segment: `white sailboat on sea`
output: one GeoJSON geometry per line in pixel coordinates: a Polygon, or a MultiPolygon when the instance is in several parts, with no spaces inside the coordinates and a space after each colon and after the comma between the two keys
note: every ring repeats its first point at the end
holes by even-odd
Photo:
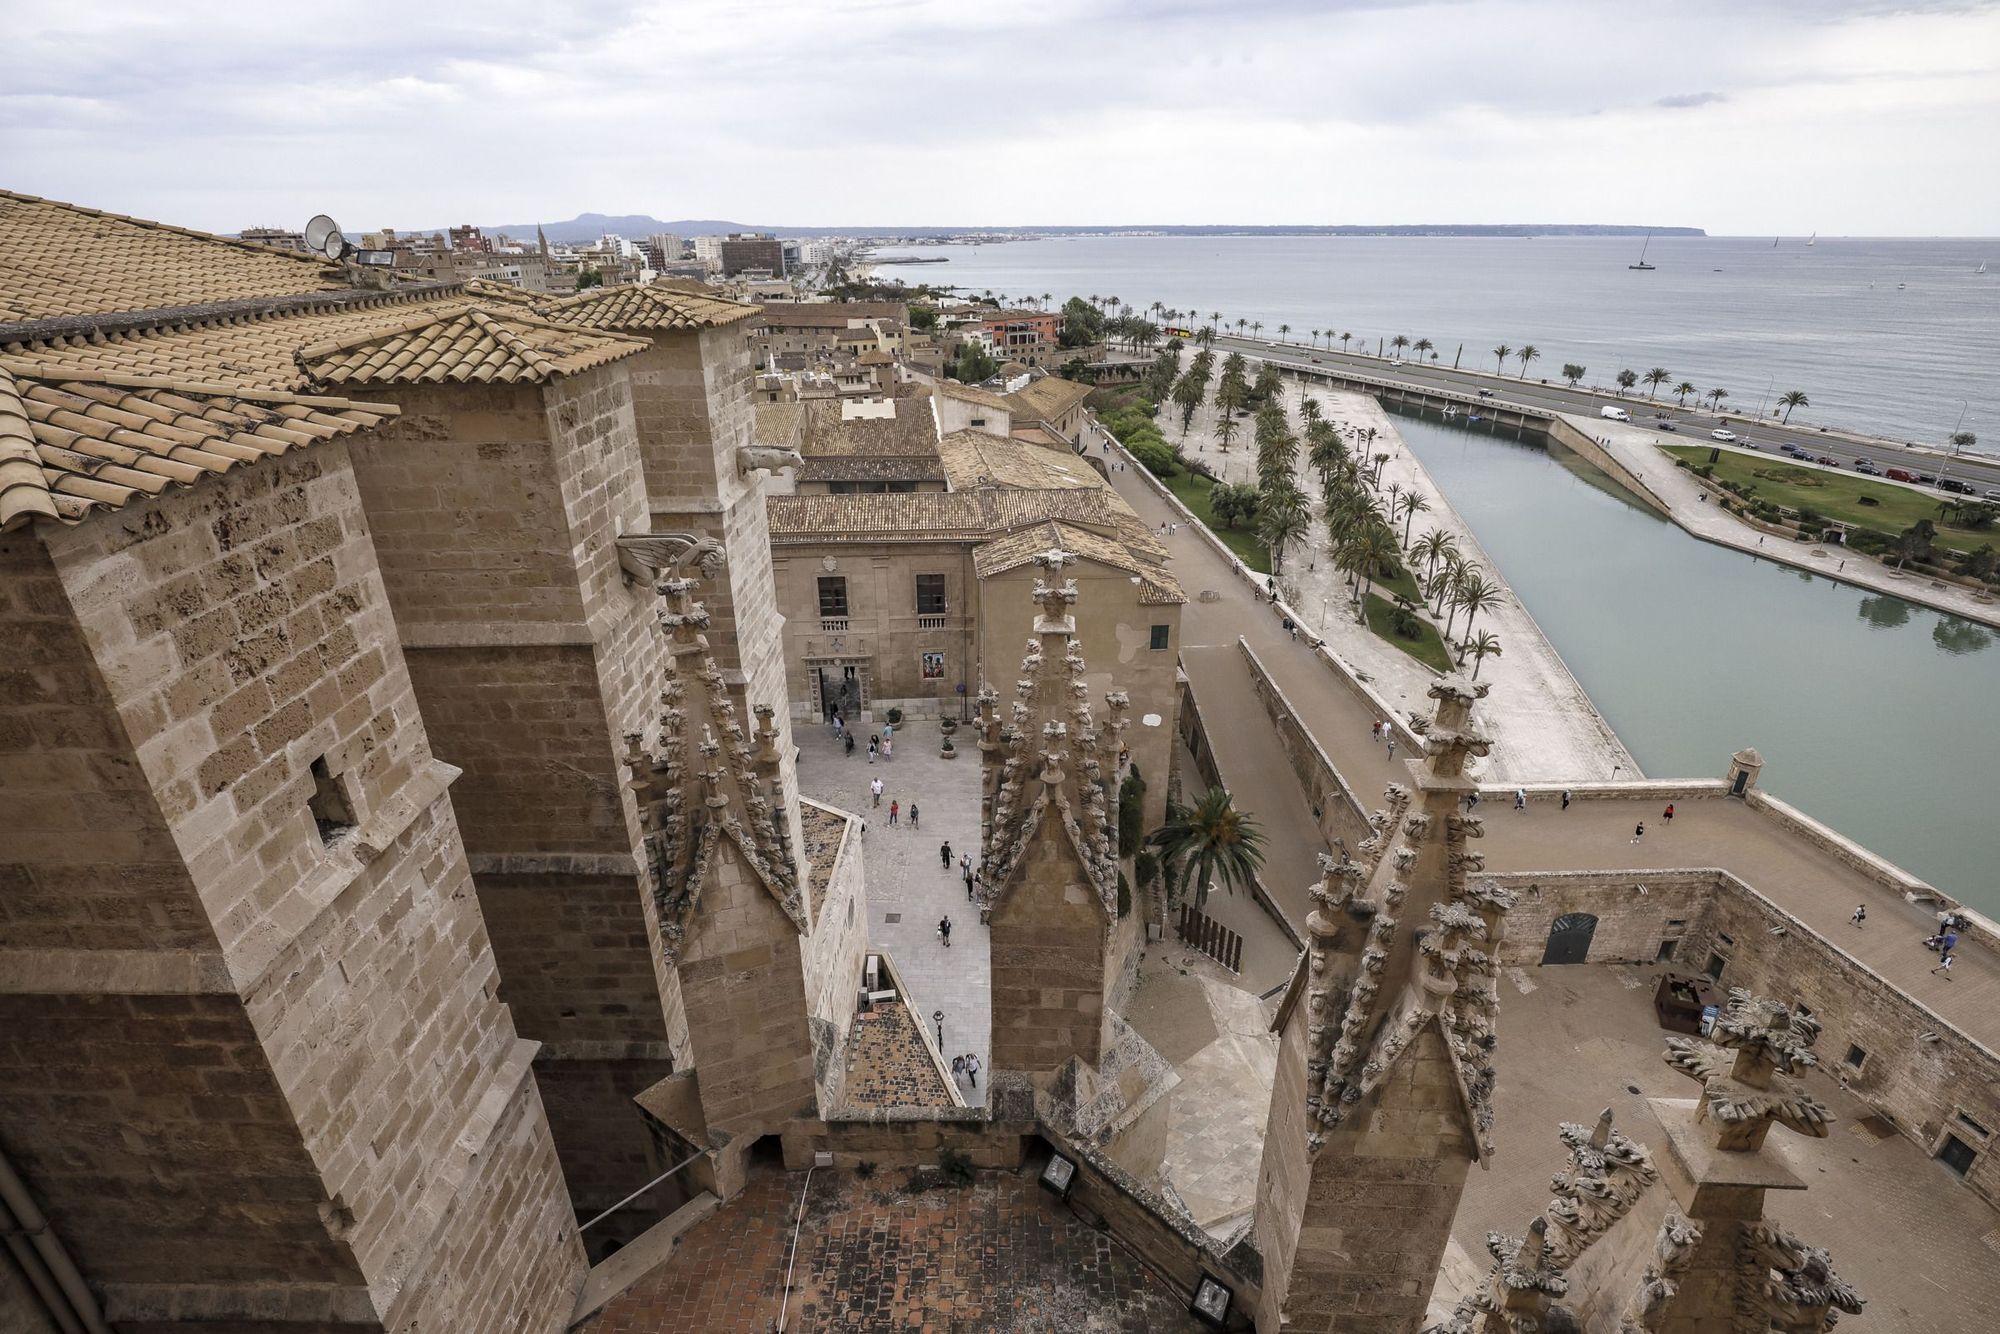
{"type": "Polygon", "coordinates": [[[1657,267],[1649,264],[1645,260],[1646,253],[1649,246],[1651,233],[1648,232],[1646,239],[1642,246],[1642,252],[1638,262],[1627,266],[1630,270],[1651,271],[1657,267]]]}
{"type": "Polygon", "coordinates": [[[1988,266],[1986,262],[1982,261],[1973,272],[1977,275],[1985,275],[1988,271],[1988,266]]]}
{"type": "Polygon", "coordinates": [[[1811,247],[1816,245],[1816,232],[1813,232],[1806,243],[1807,247],[1811,247]]]}

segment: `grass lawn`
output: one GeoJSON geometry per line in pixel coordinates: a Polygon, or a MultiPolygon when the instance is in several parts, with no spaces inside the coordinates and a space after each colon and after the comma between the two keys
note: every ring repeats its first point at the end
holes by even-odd
{"type": "Polygon", "coordinates": [[[1396,634],[1392,627],[1395,609],[1393,602],[1371,591],[1366,597],[1365,602],[1368,626],[1377,636],[1401,649],[1419,661],[1441,672],[1451,672],[1453,665],[1437,628],[1419,616],[1421,635],[1414,641],[1396,634]]]}
{"type": "MultiPolygon", "coordinates": [[[[1878,481],[1823,466],[1795,464],[1783,457],[1771,458],[1724,449],[1714,468],[1714,478],[1756,488],[1752,498],[1791,508],[1808,508],[1828,518],[1872,528],[1894,536],[1923,518],[1937,525],[1937,545],[1957,551],[1971,551],[1986,543],[2000,544],[2000,529],[1973,530],[1948,526],[1938,508],[1939,500],[1970,500],[1966,497],[1933,496],[1906,486],[1878,481]],[[1860,503],[1863,495],[1878,501],[1871,506],[1860,503]]],[[[1697,466],[1708,462],[1708,445],[1661,446],[1669,454],[1697,466]]]]}
{"type": "Polygon", "coordinates": [[[1207,478],[1181,470],[1165,481],[1165,485],[1235,554],[1251,569],[1261,574],[1270,574],[1270,564],[1267,550],[1248,528],[1227,529],[1213,514],[1208,505],[1208,494],[1215,484],[1207,478]]]}

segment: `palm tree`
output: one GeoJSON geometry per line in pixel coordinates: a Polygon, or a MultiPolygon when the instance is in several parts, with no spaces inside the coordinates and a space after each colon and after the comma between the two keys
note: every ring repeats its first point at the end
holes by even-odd
{"type": "Polygon", "coordinates": [[[1220,452],[1226,454],[1239,425],[1232,412],[1226,409],[1221,409],[1214,429],[1220,452]]]}
{"type": "Polygon", "coordinates": [[[1526,371],[1529,363],[1540,356],[1539,349],[1531,344],[1523,346],[1517,354],[1522,365],[1521,378],[1525,379],[1526,371]]]}
{"type": "Polygon", "coordinates": [[[1280,498],[1274,498],[1259,506],[1258,535],[1271,554],[1274,575],[1281,574],[1284,554],[1288,546],[1307,537],[1311,529],[1309,512],[1305,509],[1303,496],[1294,489],[1280,498]]]}
{"type": "Polygon", "coordinates": [[[1469,638],[1473,619],[1478,612],[1498,604],[1502,600],[1499,586],[1486,580],[1482,573],[1472,572],[1457,589],[1456,604],[1467,611],[1467,620],[1463,633],[1469,638]]]}
{"type": "MultiPolygon", "coordinates": [[[[1469,639],[1462,644],[1462,649],[1473,656],[1475,664],[1473,674],[1475,681],[1485,656],[1500,656],[1502,652],[1500,641],[1497,635],[1490,631],[1482,631],[1476,639],[1469,639]]],[[[1460,659],[1461,667],[1463,662],[1463,654],[1460,659]]]]}
{"type": "Polygon", "coordinates": [[[1653,399],[1659,385],[1671,378],[1671,373],[1664,368],[1655,367],[1650,369],[1643,378],[1649,386],[1649,400],[1653,399]]]}
{"type": "Polygon", "coordinates": [[[1615,380],[1620,392],[1620,396],[1634,387],[1638,380],[1637,374],[1629,369],[1622,369],[1617,373],[1615,380]]]}
{"type": "Polygon", "coordinates": [[[1696,386],[1684,380],[1677,384],[1672,392],[1676,393],[1678,406],[1685,407],[1685,397],[1689,394],[1696,392],[1696,386]]]}
{"type": "Polygon", "coordinates": [[[1310,346],[1317,348],[1320,330],[1316,328],[1309,330],[1310,336],[1310,346]]]}
{"type": "Polygon", "coordinates": [[[1211,327],[1219,327],[1222,317],[1221,312],[1211,312],[1211,327]]]}
{"type": "Polygon", "coordinates": [[[1211,885],[1219,882],[1233,895],[1239,887],[1249,890],[1263,861],[1263,834],[1254,818],[1235,809],[1228,790],[1216,785],[1202,794],[1192,807],[1170,804],[1165,823],[1146,838],[1147,844],[1160,850],[1170,902],[1184,899],[1191,881],[1197,910],[1205,904],[1211,885]]]}
{"type": "Polygon", "coordinates": [[[1366,598],[1371,590],[1373,581],[1382,565],[1396,557],[1398,547],[1392,530],[1378,521],[1363,524],[1350,538],[1345,564],[1360,575],[1361,583],[1357,593],[1358,621],[1366,624],[1366,598]]]}
{"type": "Polygon", "coordinates": [[[1245,318],[1239,317],[1234,323],[1240,337],[1249,322],[1245,318]]]}
{"type": "Polygon", "coordinates": [[[1781,424],[1788,424],[1791,411],[1797,408],[1810,406],[1809,398],[1801,391],[1791,390],[1782,395],[1778,401],[1785,410],[1781,424]]]}
{"type": "Polygon", "coordinates": [[[1411,340],[1406,335],[1398,334],[1390,340],[1391,347],[1395,349],[1396,354],[1400,359],[1403,349],[1409,346],[1411,340]]]}
{"type": "Polygon", "coordinates": [[[1704,397],[1710,400],[1713,409],[1719,412],[1720,402],[1728,396],[1728,390],[1721,388],[1711,388],[1704,397]]]}
{"type": "Polygon", "coordinates": [[[1492,350],[1496,358],[1496,364],[1497,370],[1504,371],[1504,360],[1513,353],[1513,348],[1503,343],[1492,350]]]}
{"type": "Polygon", "coordinates": [[[1253,338],[1257,337],[1260,333],[1263,326],[1261,321],[1252,321],[1251,326],[1251,332],[1253,338]]]}
{"type": "Polygon", "coordinates": [[[1291,331],[1291,326],[1287,323],[1282,323],[1278,326],[1278,330],[1280,337],[1280,341],[1284,341],[1291,331]]]}
{"type": "Polygon", "coordinates": [[[1412,349],[1422,358],[1424,354],[1431,352],[1434,346],[1431,340],[1421,337],[1412,344],[1412,349]]]}
{"type": "Polygon", "coordinates": [[[1351,332],[1342,332],[1339,337],[1343,347],[1343,353],[1347,352],[1347,345],[1354,336],[1351,332]]]}
{"type": "Polygon", "coordinates": [[[1405,524],[1404,547],[1409,548],[1411,529],[1415,513],[1429,512],[1431,508],[1427,499],[1413,490],[1403,494],[1397,504],[1401,508],[1405,524]]]}

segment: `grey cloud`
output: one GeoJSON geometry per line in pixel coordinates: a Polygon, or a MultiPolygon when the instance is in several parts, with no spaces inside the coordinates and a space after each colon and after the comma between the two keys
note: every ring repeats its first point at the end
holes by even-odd
{"type": "Polygon", "coordinates": [[[1670,109],[1687,109],[1727,101],[1727,95],[1717,92],[1705,91],[1701,92],[1670,95],[1657,99],[1654,105],[1670,109]]]}

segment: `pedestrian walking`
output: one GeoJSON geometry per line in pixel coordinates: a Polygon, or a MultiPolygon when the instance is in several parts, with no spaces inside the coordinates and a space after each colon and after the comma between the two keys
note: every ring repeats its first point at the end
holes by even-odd
{"type": "Polygon", "coordinates": [[[831,722],[834,736],[838,739],[843,734],[843,720],[839,712],[835,711],[832,716],[831,722]]]}
{"type": "Polygon", "coordinates": [[[1514,803],[1514,809],[1518,811],[1525,810],[1527,803],[1527,795],[1524,788],[1517,788],[1514,803]]]}
{"type": "Polygon", "coordinates": [[[1851,924],[1857,927],[1862,927],[1866,919],[1866,908],[1865,903],[1858,906],[1850,918],[1851,924]]]}
{"type": "Polygon", "coordinates": [[[914,800],[909,809],[911,823],[911,827],[914,831],[920,827],[920,811],[914,800]]]}
{"type": "Polygon", "coordinates": [[[1565,811],[1570,807],[1572,799],[1572,791],[1566,788],[1561,795],[1561,809],[1565,811]]]}
{"type": "Polygon", "coordinates": [[[1387,745],[1387,759],[1392,762],[1397,742],[1393,735],[1389,738],[1387,745]]]}
{"type": "Polygon", "coordinates": [[[941,846],[941,866],[949,871],[953,859],[948,839],[941,846]]]}
{"type": "Polygon", "coordinates": [[[879,808],[884,791],[884,783],[878,778],[870,782],[870,789],[872,800],[871,805],[879,808]]]}
{"type": "Polygon", "coordinates": [[[1942,956],[1939,964],[1930,971],[1934,973],[1942,973],[1946,980],[1950,980],[1950,971],[1955,961],[1955,956],[1948,953],[1942,956]]]}
{"type": "Polygon", "coordinates": [[[976,902],[976,892],[978,880],[978,874],[976,870],[968,867],[963,874],[966,887],[968,902],[976,902]]]}
{"type": "Polygon", "coordinates": [[[954,1078],[962,1078],[965,1074],[965,1061],[963,1055],[953,1057],[952,1067],[954,1078]]]}
{"type": "Polygon", "coordinates": [[[1384,725],[1382,721],[1378,719],[1371,724],[1371,739],[1379,743],[1382,739],[1384,725]]]}
{"type": "Polygon", "coordinates": [[[968,1079],[973,1088],[977,1088],[977,1074],[981,1067],[975,1054],[967,1053],[965,1057],[965,1068],[968,1079]]]}
{"type": "Polygon", "coordinates": [[[885,730],[882,742],[882,748],[881,750],[882,758],[886,761],[892,758],[892,736],[885,730]]]}
{"type": "Polygon", "coordinates": [[[1670,823],[1674,816],[1675,806],[1670,801],[1665,808],[1663,815],[1664,820],[1670,823]]]}
{"type": "Polygon", "coordinates": [[[947,915],[941,918],[939,925],[939,934],[944,947],[949,948],[952,925],[951,919],[947,915]]]}
{"type": "Polygon", "coordinates": [[[889,822],[892,826],[897,825],[899,816],[900,806],[898,801],[892,800],[889,809],[890,813],[889,822]]]}
{"type": "Polygon", "coordinates": [[[868,761],[871,765],[875,763],[879,752],[880,745],[879,738],[871,735],[868,745],[868,761]]]}
{"type": "Polygon", "coordinates": [[[1635,833],[1630,843],[1637,844],[1643,838],[1644,830],[1643,820],[1635,826],[1635,833]]]}
{"type": "Polygon", "coordinates": [[[852,733],[847,733],[844,739],[844,750],[846,755],[850,757],[856,751],[856,743],[852,733]]]}

